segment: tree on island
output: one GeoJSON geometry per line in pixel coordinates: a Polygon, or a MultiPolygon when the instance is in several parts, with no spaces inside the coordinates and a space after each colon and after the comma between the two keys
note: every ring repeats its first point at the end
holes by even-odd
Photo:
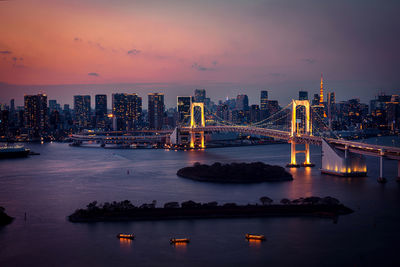
{"type": "MultiPolygon", "coordinates": [[[[328,197],[323,198],[311,196],[311,197],[295,199],[291,201],[285,198],[280,201],[283,205],[270,205],[274,200],[264,195],[260,200],[263,206],[256,204],[238,205],[235,203],[225,203],[220,207],[216,201],[205,203],[196,202],[192,200],[182,202],[180,206],[178,202],[169,202],[165,203],[164,208],[155,208],[156,201],[136,207],[128,200],[118,202],[114,201],[110,203],[99,204],[95,201],[88,204],[85,209],[78,209],[68,217],[71,222],[80,222],[141,220],[168,219],[198,218],[235,217],[262,216],[282,214],[305,215],[314,215],[318,216],[322,215],[335,216],[343,214],[348,214],[354,211],[342,205],[336,198],[328,197]]],[[[0,207],[0,226],[12,222],[12,217],[5,216],[4,209],[0,207]]]]}
{"type": "Polygon", "coordinates": [[[313,196],[309,197],[304,198],[303,203],[304,204],[309,204],[314,205],[320,203],[321,200],[323,200],[319,197],[313,196]]]}
{"type": "Polygon", "coordinates": [[[341,202],[337,199],[329,196],[325,197],[322,200],[323,203],[329,205],[339,205],[340,203],[341,202]]]}
{"type": "Polygon", "coordinates": [[[192,167],[186,167],[182,168],[177,171],[178,176],[195,180],[210,182],[235,183],[247,183],[264,182],[287,181],[293,180],[292,175],[280,166],[274,166],[262,163],[263,162],[223,164],[216,162],[212,165],[200,164],[199,162],[195,162],[192,167]]]}
{"type": "Polygon", "coordinates": [[[284,205],[288,205],[292,203],[291,202],[289,199],[286,198],[284,198],[279,202],[284,205]]]}
{"type": "Polygon", "coordinates": [[[201,207],[201,203],[197,203],[191,200],[183,202],[181,204],[182,209],[183,208],[196,208],[201,207]]]}
{"type": "Polygon", "coordinates": [[[262,205],[270,205],[273,201],[272,199],[266,196],[264,196],[260,198],[260,203],[261,201],[262,205]]]}
{"type": "Polygon", "coordinates": [[[178,202],[168,202],[164,204],[164,208],[180,208],[180,206],[178,202]]]}
{"type": "Polygon", "coordinates": [[[97,201],[94,201],[90,203],[87,205],[87,208],[89,211],[94,210],[97,208],[97,201]]]}

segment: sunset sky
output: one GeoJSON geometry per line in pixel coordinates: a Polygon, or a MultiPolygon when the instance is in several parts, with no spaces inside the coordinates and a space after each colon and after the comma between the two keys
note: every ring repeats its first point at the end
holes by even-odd
{"type": "Polygon", "coordinates": [[[80,0],[0,1],[0,103],[8,103],[12,97],[21,106],[24,94],[38,93],[40,89],[59,102],[72,104],[72,96],[76,94],[91,94],[93,100],[95,94],[121,92],[138,93],[147,103],[147,92],[162,92],[166,94],[166,106],[174,106],[177,95],[191,95],[195,88],[205,88],[209,96],[215,101],[242,93],[249,94],[251,104],[259,102],[259,90],[270,90],[270,98],[279,100],[282,106],[297,96],[299,90],[308,90],[310,96],[318,91],[320,74],[324,74],[326,91],[335,91],[338,101],[356,97],[365,102],[382,90],[387,93],[400,93],[400,83],[400,15],[400,1],[343,0],[329,1],[314,0],[298,1],[275,0],[267,1],[240,1],[232,0],[192,1],[80,0]]]}

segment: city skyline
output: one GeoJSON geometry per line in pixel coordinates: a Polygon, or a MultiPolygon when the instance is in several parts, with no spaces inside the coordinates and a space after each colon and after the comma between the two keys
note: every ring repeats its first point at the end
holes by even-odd
{"type": "Polygon", "coordinates": [[[335,91],[339,101],[357,96],[364,102],[382,91],[390,95],[398,92],[399,80],[396,71],[400,65],[398,49],[400,40],[396,32],[400,23],[396,12],[400,4],[396,1],[386,1],[384,5],[377,1],[337,1],[328,3],[312,0],[295,3],[288,1],[200,1],[168,1],[112,1],[45,1],[33,4],[28,1],[0,1],[0,23],[8,26],[1,29],[0,54],[0,103],[25,94],[33,94],[42,89],[52,98],[58,98],[63,103],[71,103],[72,96],[78,94],[89,94],[136,93],[142,96],[147,92],[160,92],[166,95],[166,106],[173,106],[175,96],[185,96],[195,88],[206,88],[213,99],[245,93],[253,100],[260,90],[269,90],[272,98],[282,103],[289,102],[288,96],[297,94],[301,90],[309,91],[310,95],[319,88],[319,74],[323,72],[326,91],[335,91]]]}
{"type": "MultiPolygon", "coordinates": [[[[24,93],[15,97],[6,97],[0,96],[0,104],[9,105],[11,100],[14,100],[16,106],[24,106],[23,97],[27,95],[46,94],[49,100],[56,100],[58,104],[64,105],[66,104],[72,107],[74,102],[74,96],[79,95],[89,95],[94,99],[96,95],[106,95],[108,99],[111,99],[113,94],[136,94],[140,97],[148,97],[148,94],[155,93],[160,93],[165,95],[165,107],[168,109],[177,107],[177,97],[194,97],[196,88],[188,89],[186,93],[175,95],[165,93],[165,90],[138,89],[128,90],[121,89],[105,93],[104,89],[100,90],[100,92],[82,93],[83,92],[88,92],[86,89],[76,93],[67,93],[68,97],[64,97],[57,95],[51,95],[46,90],[40,89],[35,90],[29,89],[24,86],[22,88],[26,88],[24,93]]],[[[220,101],[224,102],[228,99],[235,99],[239,95],[247,95],[249,99],[249,105],[260,104],[260,94],[263,90],[268,92],[268,98],[272,100],[277,100],[281,105],[285,105],[289,103],[294,99],[299,97],[299,92],[307,92],[309,100],[311,101],[313,96],[317,94],[320,96],[320,87],[312,91],[304,89],[294,90],[291,95],[287,95],[283,97],[275,97],[276,93],[275,90],[263,89],[254,89],[249,92],[245,89],[239,90],[231,90],[230,93],[224,96],[220,95],[215,97],[215,91],[209,90],[206,87],[207,97],[216,104],[220,101]]],[[[338,95],[336,90],[330,90],[325,87],[325,80],[324,83],[324,100],[329,93],[335,93],[337,102],[346,101],[350,99],[358,99],[363,103],[368,103],[379,96],[384,94],[393,95],[399,94],[397,90],[395,90],[391,93],[386,92],[388,91],[379,90],[370,96],[351,96],[347,98],[341,95],[338,95]]],[[[108,101],[107,109],[112,110],[112,103],[108,101]]],[[[90,107],[95,109],[95,102],[93,102],[90,107]]],[[[143,102],[143,107],[147,108],[147,102],[143,102]]],[[[100,85],[103,87],[107,87],[107,85],[100,85]]],[[[85,87],[90,87],[90,85],[85,85],[85,87]]],[[[56,87],[65,87],[60,85],[56,87]]],[[[2,85],[0,82],[0,89],[2,85]]],[[[204,88],[200,86],[197,88],[204,88]]]]}
{"type": "Polygon", "coordinates": [[[398,250],[400,212],[400,34],[400,0],[300,0],[0,0],[0,266],[238,266],[373,266],[400,265],[398,250]]]}

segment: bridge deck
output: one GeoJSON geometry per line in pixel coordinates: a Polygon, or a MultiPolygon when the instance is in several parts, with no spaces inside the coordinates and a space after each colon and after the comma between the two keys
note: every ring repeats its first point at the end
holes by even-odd
{"type": "MultiPolygon", "coordinates": [[[[287,132],[278,130],[244,126],[208,126],[204,127],[199,127],[193,128],[193,131],[198,132],[206,131],[217,132],[232,132],[243,133],[251,135],[256,135],[267,136],[284,140],[289,141],[293,140],[297,143],[305,143],[318,145],[322,145],[322,137],[303,134],[291,137],[290,132],[287,132]]],[[[350,151],[354,153],[372,156],[383,156],[391,159],[400,160],[400,148],[396,147],[385,146],[369,144],[359,142],[343,140],[339,139],[327,138],[325,140],[339,149],[344,149],[347,147],[350,151]]],[[[185,127],[184,130],[191,130],[191,127],[185,127]]]]}
{"type": "MultiPolygon", "coordinates": [[[[184,131],[205,132],[234,132],[252,135],[256,135],[272,137],[290,142],[291,141],[301,144],[309,144],[322,145],[322,137],[303,134],[294,136],[292,137],[290,132],[256,127],[244,126],[207,126],[205,127],[196,127],[192,128],[188,127],[179,128],[184,131]]],[[[329,138],[324,139],[339,149],[349,149],[349,151],[354,153],[372,156],[383,156],[390,159],[400,160],[400,148],[396,147],[383,146],[363,143],[359,142],[329,138]]],[[[91,133],[86,134],[75,134],[70,137],[74,140],[83,141],[99,141],[107,143],[108,142],[122,141],[131,142],[137,140],[160,140],[167,137],[169,132],[164,130],[163,135],[158,134],[156,135],[143,135],[139,136],[129,135],[99,135],[91,133]]]]}

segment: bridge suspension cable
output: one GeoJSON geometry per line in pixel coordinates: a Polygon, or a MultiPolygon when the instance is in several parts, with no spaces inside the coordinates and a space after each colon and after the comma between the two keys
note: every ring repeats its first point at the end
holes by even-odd
{"type": "MultiPolygon", "coordinates": [[[[274,123],[283,119],[287,118],[290,114],[286,112],[287,113],[283,112],[287,110],[287,108],[292,104],[290,103],[283,108],[277,112],[273,114],[267,118],[255,123],[251,123],[245,126],[254,127],[258,127],[261,128],[266,125],[270,126],[274,123]],[[279,117],[271,121],[271,119],[272,119],[279,115],[281,115],[281,117],[279,117]]],[[[208,114],[212,114],[217,119],[215,122],[220,125],[225,126],[244,126],[244,125],[235,124],[235,123],[225,120],[209,110],[206,106],[205,109],[206,110],[208,114]]],[[[285,127],[288,128],[288,126],[285,127]]]]}
{"type": "Polygon", "coordinates": [[[228,121],[226,121],[222,118],[221,118],[217,115],[213,113],[206,107],[205,106],[205,110],[210,114],[211,114],[220,120],[220,121],[221,122],[217,121],[216,122],[221,124],[225,126],[241,126],[228,121]]]}
{"type": "Polygon", "coordinates": [[[270,119],[279,114],[288,108],[291,104],[291,102],[288,104],[283,108],[277,112],[271,115],[265,119],[262,120],[258,122],[252,123],[249,125],[253,125],[264,124],[264,122],[270,119]]]}
{"type": "MultiPolygon", "coordinates": [[[[314,111],[313,113],[312,111],[313,116],[314,114],[318,115],[316,116],[323,125],[324,123],[324,126],[328,129],[330,133],[334,135],[337,139],[340,139],[340,137],[333,131],[331,127],[330,127],[325,123],[323,118],[321,118],[321,117],[318,113],[314,111]]],[[[316,127],[313,127],[313,129],[315,129],[321,134],[323,134],[323,132],[321,132],[321,130],[316,127]]]]}
{"type": "MultiPolygon", "coordinates": [[[[273,124],[274,123],[280,120],[285,119],[289,116],[291,116],[291,114],[287,112],[284,115],[272,121],[266,122],[260,125],[257,126],[260,127],[262,125],[268,126],[272,126],[273,124]]],[[[287,129],[291,127],[291,125],[284,125],[284,129],[285,128],[287,129]]],[[[296,109],[297,110],[301,108],[301,106],[297,106],[296,109]]],[[[290,124],[289,120],[287,123],[290,124]]]]}

